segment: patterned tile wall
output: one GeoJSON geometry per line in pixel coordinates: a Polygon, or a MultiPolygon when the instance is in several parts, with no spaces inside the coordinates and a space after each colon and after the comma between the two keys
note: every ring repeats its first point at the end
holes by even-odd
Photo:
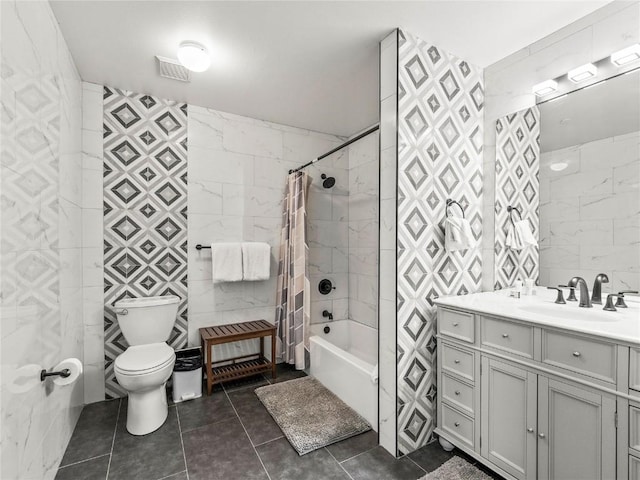
{"type": "Polygon", "coordinates": [[[138,297],[171,294],[181,297],[177,321],[168,343],[175,348],[184,347],[187,339],[187,194],[187,105],[121,90],[104,87],[104,234],[105,362],[106,394],[108,398],[123,396],[125,392],[116,382],[112,361],[128,347],[110,307],[114,302],[124,297],[138,297]]]}
{"type": "Polygon", "coordinates": [[[484,99],[482,71],[466,62],[400,30],[399,34],[398,111],[398,178],[397,311],[397,351],[398,373],[397,399],[398,455],[406,454],[424,445],[430,438],[435,425],[436,373],[435,307],[432,300],[442,295],[465,294],[479,291],[481,276],[482,195],[483,191],[482,165],[483,115],[484,99]],[[463,205],[475,239],[475,245],[467,250],[449,253],[445,251],[443,223],[446,198],[455,199],[463,205]]]}
{"type": "Polygon", "coordinates": [[[540,131],[540,113],[537,106],[499,118],[496,123],[495,206],[495,239],[494,246],[495,258],[494,289],[500,289],[512,285],[515,280],[531,278],[537,282],[539,274],[539,246],[529,246],[517,252],[506,247],[506,235],[511,221],[507,207],[510,205],[518,208],[523,219],[529,221],[534,237],[539,238],[539,175],[540,153],[539,141],[540,131]]]}

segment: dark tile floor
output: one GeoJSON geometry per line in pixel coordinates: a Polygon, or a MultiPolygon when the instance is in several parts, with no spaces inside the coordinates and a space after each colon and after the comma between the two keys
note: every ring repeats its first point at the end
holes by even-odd
{"type": "MultiPolygon", "coordinates": [[[[253,479],[276,480],[364,479],[381,480],[414,480],[437,468],[453,455],[442,450],[436,442],[400,459],[396,459],[377,444],[377,434],[371,431],[301,456],[292,448],[254,393],[254,388],[271,383],[262,375],[246,380],[225,384],[224,388],[218,387],[212,395],[175,405],[170,404],[168,419],[160,429],[146,436],[138,437],[128,434],[125,427],[126,415],[126,399],[90,404],[84,408],[56,476],[57,480],[114,480],[118,479],[145,480],[248,480],[253,479]]],[[[299,377],[304,373],[279,366],[277,382],[299,377]]]]}

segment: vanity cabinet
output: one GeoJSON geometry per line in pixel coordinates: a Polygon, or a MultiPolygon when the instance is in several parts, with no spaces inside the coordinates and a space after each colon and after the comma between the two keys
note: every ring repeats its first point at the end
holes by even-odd
{"type": "Polygon", "coordinates": [[[640,409],[632,410],[629,419],[637,436],[638,457],[630,458],[629,465],[616,465],[618,448],[629,449],[621,444],[616,430],[618,402],[615,394],[618,369],[619,348],[629,350],[610,341],[472,312],[458,311],[438,306],[438,425],[436,433],[507,478],[520,480],[621,479],[637,476],[640,459],[640,409]],[[447,332],[456,327],[455,337],[447,332]],[[442,316],[450,322],[439,323],[442,316]]]}

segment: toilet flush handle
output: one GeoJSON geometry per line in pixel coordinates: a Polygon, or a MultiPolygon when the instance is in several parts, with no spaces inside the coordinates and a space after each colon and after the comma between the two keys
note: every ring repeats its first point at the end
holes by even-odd
{"type": "Polygon", "coordinates": [[[128,311],[127,309],[123,309],[119,311],[114,312],[118,315],[125,316],[123,315],[128,315],[128,311]]]}

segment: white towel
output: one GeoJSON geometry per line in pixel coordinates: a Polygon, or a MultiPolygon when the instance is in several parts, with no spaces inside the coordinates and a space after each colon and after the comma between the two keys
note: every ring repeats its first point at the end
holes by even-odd
{"type": "Polygon", "coordinates": [[[242,260],[243,280],[254,281],[267,280],[270,276],[270,259],[271,247],[267,243],[257,242],[244,242],[242,245],[242,260]]]}
{"type": "Polygon", "coordinates": [[[506,239],[506,246],[513,250],[521,250],[527,246],[536,245],[537,242],[531,231],[529,224],[527,220],[522,220],[511,223],[509,226],[506,239]]]}
{"type": "Polygon", "coordinates": [[[462,217],[449,216],[445,218],[445,250],[450,251],[463,250],[472,247],[473,239],[471,228],[469,223],[466,219],[462,217]]]}
{"type": "Polygon", "coordinates": [[[240,281],[243,279],[242,270],[242,249],[240,243],[211,243],[212,274],[213,283],[232,282],[240,281]]]}

